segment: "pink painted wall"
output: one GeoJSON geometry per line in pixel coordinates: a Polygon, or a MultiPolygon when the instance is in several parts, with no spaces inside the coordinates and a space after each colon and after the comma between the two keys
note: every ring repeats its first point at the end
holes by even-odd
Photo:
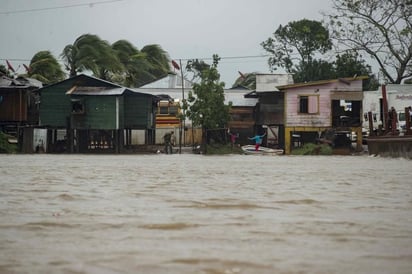
{"type": "Polygon", "coordinates": [[[286,127],[300,126],[313,127],[330,127],[332,123],[331,114],[331,91],[358,91],[362,90],[362,80],[351,81],[349,85],[341,81],[336,81],[323,84],[298,87],[292,88],[285,90],[285,101],[286,105],[285,124],[286,127]],[[315,95],[319,97],[318,113],[314,114],[299,113],[299,96],[310,96],[315,95]]]}

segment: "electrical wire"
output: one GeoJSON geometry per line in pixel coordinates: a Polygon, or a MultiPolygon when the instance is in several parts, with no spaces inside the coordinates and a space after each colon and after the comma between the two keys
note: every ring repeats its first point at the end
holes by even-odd
{"type": "MultiPolygon", "coordinates": [[[[224,60],[239,59],[243,59],[260,58],[266,58],[270,56],[270,55],[265,54],[267,55],[254,55],[236,56],[225,56],[223,57],[219,56],[220,60],[224,60]]],[[[202,58],[197,57],[193,58],[175,58],[175,60],[180,60],[184,61],[191,60],[213,60],[213,57],[206,57],[202,58]]]]}
{"type": "Polygon", "coordinates": [[[48,7],[31,9],[21,10],[1,11],[0,10],[0,14],[6,14],[4,15],[12,14],[25,13],[32,12],[36,12],[50,10],[61,9],[77,7],[86,6],[93,7],[91,6],[105,4],[116,2],[125,1],[123,0],[105,0],[107,1],[89,2],[90,3],[75,4],[62,6],[48,7]]]}
{"type": "MultiPolygon", "coordinates": [[[[243,56],[234,56],[218,57],[222,60],[232,60],[247,59],[262,58],[266,58],[270,56],[271,55],[247,55],[243,56]]],[[[197,57],[193,58],[172,58],[175,60],[180,60],[184,61],[193,60],[213,60],[213,58],[211,57],[204,57],[206,58],[200,57],[197,57]]],[[[6,61],[4,60],[15,61],[31,61],[31,59],[15,58],[0,58],[0,60],[6,61]]]]}

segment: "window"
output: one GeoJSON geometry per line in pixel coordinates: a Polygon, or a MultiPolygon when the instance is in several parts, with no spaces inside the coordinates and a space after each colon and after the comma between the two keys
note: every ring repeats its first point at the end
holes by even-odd
{"type": "Polygon", "coordinates": [[[306,96],[299,96],[299,113],[312,114],[318,113],[319,112],[318,105],[318,98],[320,98],[316,95],[310,95],[306,96]]]}
{"type": "Polygon", "coordinates": [[[169,112],[171,115],[175,115],[178,114],[178,106],[170,106],[169,108],[169,112]]]}
{"type": "Polygon", "coordinates": [[[163,115],[167,115],[169,114],[169,110],[168,106],[160,106],[159,109],[159,114],[163,115]]]}
{"type": "Polygon", "coordinates": [[[75,114],[84,114],[85,108],[84,110],[84,105],[82,101],[78,99],[72,99],[71,104],[72,102],[72,113],[75,114]]]}
{"type": "Polygon", "coordinates": [[[308,113],[308,96],[300,96],[299,101],[300,106],[299,111],[301,113],[308,113]]]}

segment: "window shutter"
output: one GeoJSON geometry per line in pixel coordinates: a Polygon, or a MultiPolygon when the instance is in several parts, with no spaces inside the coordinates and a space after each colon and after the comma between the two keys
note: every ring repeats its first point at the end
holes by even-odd
{"type": "Polygon", "coordinates": [[[318,113],[318,96],[308,96],[309,101],[308,112],[309,113],[318,113]]]}

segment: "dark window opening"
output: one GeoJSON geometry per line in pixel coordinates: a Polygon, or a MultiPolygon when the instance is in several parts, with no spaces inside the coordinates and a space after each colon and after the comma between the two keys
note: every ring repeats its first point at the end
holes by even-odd
{"type": "Polygon", "coordinates": [[[308,113],[309,108],[308,107],[309,103],[309,99],[308,96],[300,96],[299,99],[300,99],[299,102],[300,106],[299,104],[299,113],[308,113]]]}
{"type": "Polygon", "coordinates": [[[83,114],[85,109],[84,110],[84,105],[82,101],[78,100],[73,100],[72,103],[72,113],[77,114],[83,114]]]}

